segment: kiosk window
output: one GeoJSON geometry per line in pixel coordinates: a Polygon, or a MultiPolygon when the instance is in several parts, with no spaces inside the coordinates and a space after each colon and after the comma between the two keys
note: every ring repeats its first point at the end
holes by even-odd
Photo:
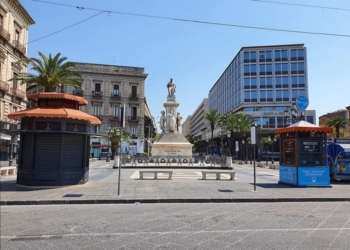
{"type": "Polygon", "coordinates": [[[301,165],[317,166],[321,165],[322,161],[322,154],[320,148],[320,141],[302,141],[301,144],[301,165]]]}
{"type": "Polygon", "coordinates": [[[284,141],[284,148],[283,146],[284,152],[284,164],[291,165],[296,165],[296,158],[295,151],[296,149],[295,140],[286,140],[288,141],[284,141]]]}

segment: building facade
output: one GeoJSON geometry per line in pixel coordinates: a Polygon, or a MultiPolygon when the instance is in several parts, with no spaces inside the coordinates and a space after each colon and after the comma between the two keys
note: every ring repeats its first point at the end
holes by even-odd
{"type": "Polygon", "coordinates": [[[191,134],[195,136],[198,140],[206,140],[206,138],[203,138],[203,133],[202,131],[207,129],[209,126],[209,122],[205,119],[204,118],[205,113],[207,113],[209,109],[208,108],[208,98],[204,98],[192,115],[191,120],[191,134]]]}
{"type": "MultiPolygon", "coordinates": [[[[229,112],[251,114],[256,120],[256,124],[265,129],[271,130],[284,127],[289,125],[290,121],[286,120],[284,116],[284,111],[290,109],[298,96],[301,95],[309,96],[308,89],[307,58],[307,48],[302,44],[293,44],[291,45],[261,46],[255,47],[244,47],[239,51],[209,92],[209,109],[216,109],[222,114],[229,112]]],[[[304,115],[306,121],[315,124],[315,111],[307,110],[304,115]]]]}
{"type": "Polygon", "coordinates": [[[328,121],[333,118],[337,117],[341,117],[347,120],[349,119],[349,113],[350,111],[347,109],[341,109],[336,111],[328,113],[319,117],[319,126],[325,126],[327,122],[328,121]]]}
{"type": "Polygon", "coordinates": [[[15,156],[16,151],[18,147],[18,140],[17,136],[18,132],[17,127],[17,121],[12,119],[8,119],[7,115],[10,113],[22,110],[27,108],[26,89],[26,85],[16,80],[14,81],[8,81],[12,78],[20,73],[26,72],[26,65],[18,62],[21,59],[27,58],[28,28],[30,25],[34,24],[34,21],[22,4],[17,0],[2,0],[0,3],[0,128],[1,132],[0,147],[0,160],[6,160],[15,156]]]}
{"type": "MultiPolygon", "coordinates": [[[[75,95],[82,96],[87,99],[89,105],[79,108],[82,110],[99,118],[102,122],[102,126],[95,126],[92,132],[97,135],[91,137],[91,152],[94,157],[105,158],[110,150],[110,145],[105,136],[110,128],[118,126],[119,128],[123,113],[125,118],[124,123],[124,129],[131,137],[131,141],[122,143],[122,153],[128,153],[132,155],[143,154],[145,141],[144,126],[145,121],[144,116],[146,115],[155,121],[148,107],[145,97],[145,81],[147,75],[142,67],[133,67],[109,65],[84,63],[74,62],[76,67],[73,69],[82,73],[82,89],[76,89],[70,86],[62,86],[58,91],[75,95]]],[[[31,94],[44,91],[43,87],[36,87],[27,92],[31,94]]]]}
{"type": "Polygon", "coordinates": [[[189,115],[183,123],[182,126],[182,133],[184,137],[185,137],[190,134],[191,134],[191,121],[192,115],[189,115]]]}

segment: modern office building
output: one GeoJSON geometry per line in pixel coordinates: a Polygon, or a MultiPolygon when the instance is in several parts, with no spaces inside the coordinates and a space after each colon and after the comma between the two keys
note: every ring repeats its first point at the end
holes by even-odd
{"type": "MultiPolygon", "coordinates": [[[[242,47],[211,89],[209,93],[209,109],[216,109],[222,114],[229,112],[251,114],[256,120],[256,124],[267,130],[271,130],[284,127],[290,124],[290,121],[286,120],[284,116],[284,111],[290,109],[298,96],[301,95],[309,96],[308,85],[307,62],[307,48],[302,44],[292,44],[290,45],[260,46],[254,47],[242,47]]],[[[306,110],[304,115],[306,121],[315,124],[315,111],[311,110],[306,110]]],[[[222,131],[218,128],[215,132],[217,135],[222,131]]]]}
{"type": "Polygon", "coordinates": [[[27,58],[28,28],[31,25],[35,23],[34,21],[22,4],[17,0],[1,0],[0,3],[0,132],[0,160],[7,160],[11,153],[14,158],[18,145],[18,132],[17,125],[18,121],[12,119],[8,119],[8,114],[14,112],[26,109],[27,105],[26,92],[26,85],[16,80],[10,81],[8,80],[21,73],[27,72],[26,64],[17,62],[21,59],[27,58]]]}
{"type": "Polygon", "coordinates": [[[182,126],[182,133],[184,137],[185,137],[190,134],[191,134],[191,121],[192,115],[189,115],[183,123],[182,126]]]}
{"type": "Polygon", "coordinates": [[[209,126],[209,122],[205,119],[204,118],[205,113],[209,112],[208,111],[208,98],[204,98],[192,115],[191,120],[191,134],[195,136],[198,140],[206,140],[206,138],[203,138],[203,133],[202,131],[207,129],[209,126]]]}

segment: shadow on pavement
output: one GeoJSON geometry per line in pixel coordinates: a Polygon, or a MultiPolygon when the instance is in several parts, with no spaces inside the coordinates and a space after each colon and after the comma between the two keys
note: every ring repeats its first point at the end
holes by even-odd
{"type": "MultiPolygon", "coordinates": [[[[294,186],[286,185],[286,184],[270,183],[257,183],[256,186],[263,188],[269,189],[270,188],[276,189],[287,188],[295,188],[294,186]]],[[[249,184],[253,185],[255,184],[251,183],[249,184]]]]}

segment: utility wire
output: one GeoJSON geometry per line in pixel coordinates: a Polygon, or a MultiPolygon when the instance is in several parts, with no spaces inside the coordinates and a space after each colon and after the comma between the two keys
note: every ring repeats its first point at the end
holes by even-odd
{"type": "Polygon", "coordinates": [[[326,6],[310,5],[304,4],[300,4],[288,2],[271,1],[267,0],[247,0],[249,1],[265,3],[274,4],[287,5],[294,6],[305,7],[314,8],[327,9],[341,11],[345,11],[350,12],[350,9],[342,8],[332,7],[326,6]]]}
{"type": "Polygon", "coordinates": [[[242,25],[226,23],[222,23],[205,21],[186,19],[177,18],[160,16],[143,14],[123,12],[117,11],[108,10],[104,10],[86,7],[77,6],[46,1],[38,0],[32,0],[32,1],[45,3],[49,4],[58,5],[69,7],[76,8],[80,10],[91,10],[112,13],[119,14],[123,15],[136,16],[151,18],[162,19],[176,21],[196,23],[203,24],[211,25],[224,26],[240,28],[251,29],[264,30],[280,32],[296,33],[312,35],[334,36],[339,37],[343,37],[350,38],[350,34],[344,34],[330,33],[318,32],[306,31],[296,30],[282,29],[265,27],[253,26],[242,25]]]}
{"type": "Polygon", "coordinates": [[[84,22],[97,16],[101,14],[106,12],[107,11],[102,11],[90,17],[73,24],[64,28],[49,34],[44,36],[31,41],[27,43],[27,45],[34,42],[38,41],[53,35],[68,29],[77,25],[84,22]]]}

